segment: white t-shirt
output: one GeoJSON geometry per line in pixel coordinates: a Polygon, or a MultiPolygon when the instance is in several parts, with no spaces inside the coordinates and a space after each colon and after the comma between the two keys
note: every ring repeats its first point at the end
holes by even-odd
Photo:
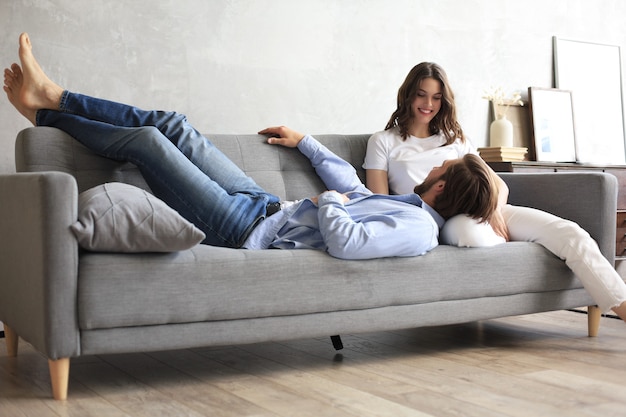
{"type": "Polygon", "coordinates": [[[444,134],[439,133],[426,138],[419,138],[409,135],[406,140],[403,140],[398,127],[373,134],[368,140],[366,157],[363,165],[364,169],[374,169],[387,171],[390,194],[404,194],[413,193],[414,188],[417,184],[421,184],[433,167],[439,166],[446,160],[459,158],[469,153],[477,154],[476,149],[467,138],[464,143],[459,139],[447,146],[444,134]]]}

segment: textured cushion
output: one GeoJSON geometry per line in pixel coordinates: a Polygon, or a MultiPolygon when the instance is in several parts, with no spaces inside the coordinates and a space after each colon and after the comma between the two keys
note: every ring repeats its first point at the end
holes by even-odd
{"type": "Polygon", "coordinates": [[[128,184],[112,182],[100,185],[79,194],[78,211],[78,221],[70,227],[76,236],[81,247],[91,251],[114,252],[170,252],[188,249],[199,243],[205,238],[205,234],[156,197],[144,190],[128,184]]]}
{"type": "MultiPolygon", "coordinates": [[[[83,253],[79,262],[78,317],[80,330],[85,330],[181,323],[194,323],[223,320],[235,321],[248,318],[293,317],[303,314],[313,314],[311,321],[322,322],[326,319],[319,314],[341,311],[371,311],[372,316],[385,315],[384,309],[391,306],[438,305],[449,303],[450,308],[439,320],[472,321],[503,298],[508,298],[510,310],[516,310],[515,296],[524,294],[536,297],[527,307],[537,312],[552,305],[550,294],[559,294],[565,302],[566,296],[559,292],[582,288],[582,284],[562,261],[537,243],[510,242],[505,244],[486,248],[460,248],[442,245],[425,255],[416,257],[376,259],[355,262],[332,258],[322,251],[310,250],[236,250],[200,244],[189,250],[172,253],[124,254],[83,253]],[[472,311],[457,310],[455,303],[471,299],[482,299],[484,306],[474,305],[472,311]]],[[[423,317],[414,316],[415,323],[422,323],[423,317]]],[[[251,324],[248,332],[256,334],[255,326],[251,324]]],[[[576,300],[586,306],[590,299],[576,300]]],[[[397,322],[406,319],[396,317],[389,320],[397,322]]]]}

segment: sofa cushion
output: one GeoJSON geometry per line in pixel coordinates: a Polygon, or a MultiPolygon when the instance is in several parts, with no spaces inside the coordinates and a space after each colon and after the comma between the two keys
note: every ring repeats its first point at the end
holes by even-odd
{"type": "Polygon", "coordinates": [[[91,251],[114,252],[170,252],[188,249],[199,243],[205,238],[205,234],[156,197],[144,190],[128,184],[114,182],[103,184],[82,192],[79,196],[78,220],[71,227],[81,247],[91,251]]]}
{"type": "Polygon", "coordinates": [[[560,259],[538,244],[523,242],[510,242],[486,248],[459,248],[442,245],[423,256],[352,261],[336,259],[321,251],[309,250],[241,250],[199,245],[187,251],[163,254],[109,254],[85,253],[81,255],[79,269],[78,317],[81,330],[88,330],[147,325],[157,325],[257,318],[363,310],[434,303],[450,303],[471,299],[484,299],[485,303],[505,296],[512,300],[519,294],[536,294],[532,307],[537,311],[550,308],[549,295],[582,288],[582,284],[560,259]]]}

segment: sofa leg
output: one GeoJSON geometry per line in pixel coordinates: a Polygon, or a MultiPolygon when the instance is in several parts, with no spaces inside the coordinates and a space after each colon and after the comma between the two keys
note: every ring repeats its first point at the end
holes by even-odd
{"type": "Polygon", "coordinates": [[[595,306],[588,306],[588,337],[595,337],[598,335],[600,323],[601,315],[601,311],[599,307],[594,305],[595,306]]]}
{"type": "Polygon", "coordinates": [[[4,324],[4,329],[6,345],[7,352],[8,356],[13,357],[17,356],[18,348],[18,343],[19,337],[15,331],[5,324],[4,324]]]}
{"type": "Polygon", "coordinates": [[[54,400],[66,400],[67,398],[69,377],[70,359],[68,358],[59,358],[61,359],[53,360],[49,359],[49,369],[54,400]]]}
{"type": "Polygon", "coordinates": [[[334,350],[340,350],[344,348],[340,335],[335,335],[330,337],[334,348],[336,349],[334,350]]]}

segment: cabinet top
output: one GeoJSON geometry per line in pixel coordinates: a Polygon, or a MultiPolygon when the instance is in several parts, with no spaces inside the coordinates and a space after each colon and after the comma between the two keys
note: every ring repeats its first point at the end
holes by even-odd
{"type": "Polygon", "coordinates": [[[535,161],[491,161],[486,163],[494,169],[499,166],[501,171],[504,170],[508,171],[515,167],[523,168],[524,167],[535,167],[539,168],[543,167],[548,168],[574,168],[587,169],[591,168],[602,169],[622,169],[626,170],[626,165],[603,165],[572,162],[557,162],[535,161]]]}

